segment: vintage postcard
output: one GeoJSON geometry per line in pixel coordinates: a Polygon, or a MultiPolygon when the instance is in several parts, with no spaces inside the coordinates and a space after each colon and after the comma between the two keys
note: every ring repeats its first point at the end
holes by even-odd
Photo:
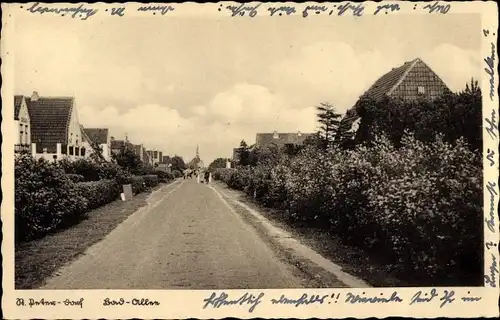
{"type": "Polygon", "coordinates": [[[258,2],[180,3],[2,3],[1,59],[2,133],[3,314],[6,319],[147,318],[163,319],[280,318],[498,317],[499,276],[498,165],[498,6],[494,1],[428,2],[389,1],[385,2],[262,3],[258,2]]]}

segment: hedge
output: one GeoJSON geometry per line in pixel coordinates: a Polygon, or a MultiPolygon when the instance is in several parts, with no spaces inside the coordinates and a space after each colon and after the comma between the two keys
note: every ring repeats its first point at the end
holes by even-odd
{"type": "Polygon", "coordinates": [[[76,186],[60,167],[43,159],[35,160],[29,155],[23,155],[15,159],[15,236],[16,242],[34,239],[65,225],[75,223],[82,218],[89,201],[81,194],[76,186]]]}
{"type": "Polygon", "coordinates": [[[218,169],[213,178],[226,182],[229,187],[244,191],[266,206],[283,209],[291,221],[301,221],[312,227],[323,228],[335,233],[347,243],[363,248],[369,254],[383,258],[389,270],[401,275],[410,275],[412,280],[424,279],[430,284],[452,278],[457,282],[469,283],[480,281],[482,254],[482,165],[479,157],[461,138],[453,144],[444,142],[441,136],[432,143],[425,143],[406,135],[401,142],[401,147],[395,148],[386,138],[378,138],[371,147],[361,146],[352,151],[332,150],[327,152],[310,147],[293,158],[282,155],[278,163],[228,169],[218,169]]]}
{"type": "Polygon", "coordinates": [[[117,199],[120,194],[122,190],[122,186],[118,184],[115,180],[101,180],[99,181],[81,182],[76,185],[77,189],[83,197],[87,199],[87,205],[86,209],[88,210],[97,208],[109,203],[117,199]]]}

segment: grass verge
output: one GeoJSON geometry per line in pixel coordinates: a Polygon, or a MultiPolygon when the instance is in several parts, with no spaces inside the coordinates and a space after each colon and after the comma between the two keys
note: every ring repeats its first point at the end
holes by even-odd
{"type": "Polygon", "coordinates": [[[91,211],[87,213],[86,218],[79,223],[59,232],[46,235],[45,237],[28,242],[16,245],[15,250],[15,287],[17,290],[24,289],[35,289],[41,286],[46,278],[52,275],[55,271],[81,254],[83,254],[87,248],[101,240],[129,216],[135,212],[141,207],[147,204],[146,200],[152,191],[156,190],[166,184],[161,184],[150,190],[137,195],[131,200],[124,202],[119,199],[113,202],[91,211]]]}
{"type": "MultiPolygon", "coordinates": [[[[279,210],[267,208],[257,203],[250,197],[241,192],[230,189],[223,183],[217,183],[217,186],[221,188],[227,195],[243,203],[262,214],[266,218],[274,225],[289,232],[293,237],[334,263],[342,267],[343,271],[347,273],[362,279],[373,287],[397,287],[408,286],[409,284],[397,278],[388,271],[388,267],[380,261],[366,255],[361,249],[343,244],[336,235],[320,229],[314,228],[306,227],[287,218],[285,212],[279,210]]],[[[328,279],[326,275],[308,265],[305,261],[299,262],[301,268],[305,272],[310,274],[316,272],[319,277],[327,280],[326,283],[331,283],[332,279],[328,279]]],[[[252,214],[245,213],[241,206],[236,206],[239,207],[238,212],[247,216],[252,214]]],[[[287,255],[289,260],[291,255],[287,255]]]]}

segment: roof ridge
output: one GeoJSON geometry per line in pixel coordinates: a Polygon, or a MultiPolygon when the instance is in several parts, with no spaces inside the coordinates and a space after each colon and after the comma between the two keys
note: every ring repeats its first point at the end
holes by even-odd
{"type": "MultiPolygon", "coordinates": [[[[69,128],[73,114],[74,104],[74,100],[72,100],[69,112],[69,116],[66,122],[65,132],[65,136],[67,140],[68,138],[69,128]]],[[[84,126],[80,124],[80,132],[81,130],[82,132],[81,128],[84,126]]]]}
{"type": "MultiPolygon", "coordinates": [[[[403,74],[393,87],[389,90],[388,89],[387,95],[390,95],[401,83],[406,77],[408,74],[419,61],[422,61],[418,58],[415,58],[415,59],[407,63],[411,64],[410,65],[405,71],[403,74]]],[[[405,65],[403,64],[404,65],[400,67],[402,67],[405,65]]]]}

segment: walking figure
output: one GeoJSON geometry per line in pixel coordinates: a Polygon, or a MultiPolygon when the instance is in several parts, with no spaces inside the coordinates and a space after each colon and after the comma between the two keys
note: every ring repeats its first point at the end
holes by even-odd
{"type": "Polygon", "coordinates": [[[205,171],[204,177],[205,181],[205,183],[209,184],[207,183],[209,183],[209,179],[210,175],[209,171],[205,171]]]}

